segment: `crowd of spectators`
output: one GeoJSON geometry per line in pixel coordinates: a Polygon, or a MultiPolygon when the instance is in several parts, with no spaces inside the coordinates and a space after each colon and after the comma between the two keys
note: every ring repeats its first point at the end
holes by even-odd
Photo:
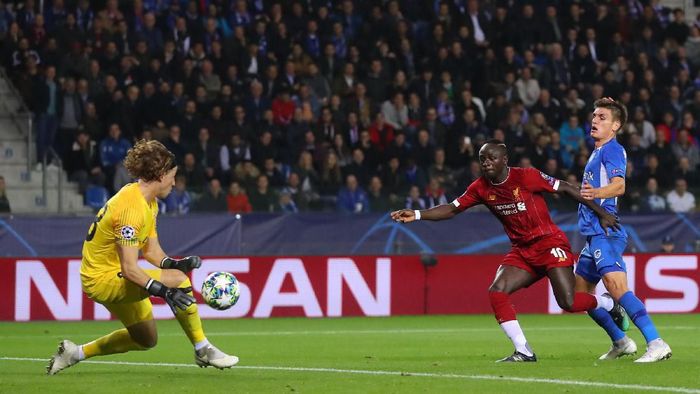
{"type": "MultiPolygon", "coordinates": [[[[532,166],[552,175],[578,184],[593,142],[586,136],[593,101],[608,95],[626,104],[631,118],[618,137],[628,151],[627,193],[620,203],[623,210],[645,212],[687,212],[695,209],[694,194],[699,183],[700,59],[700,23],[687,23],[683,10],[662,8],[656,0],[564,1],[390,0],[386,1],[320,0],[135,0],[131,1],[45,0],[43,11],[34,0],[0,4],[0,28],[4,65],[35,116],[38,158],[57,151],[71,177],[83,190],[97,184],[113,192],[130,180],[120,163],[136,138],[159,139],[175,154],[180,165],[175,188],[162,205],[166,213],[185,214],[192,211],[283,212],[334,210],[345,212],[385,211],[400,207],[427,208],[456,198],[480,174],[476,154],[484,140],[495,137],[509,145],[511,165],[532,166]]],[[[574,209],[576,204],[552,197],[553,209],[574,209]]]]}

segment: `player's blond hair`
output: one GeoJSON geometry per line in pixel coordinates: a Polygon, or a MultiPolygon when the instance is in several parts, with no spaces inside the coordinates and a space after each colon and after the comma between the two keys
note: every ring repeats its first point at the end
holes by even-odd
{"type": "Polygon", "coordinates": [[[602,108],[609,109],[612,115],[613,121],[620,121],[620,126],[615,132],[622,130],[626,123],[628,118],[628,113],[625,105],[610,98],[602,98],[594,101],[594,108],[602,108]]]}
{"type": "Polygon", "coordinates": [[[140,140],[128,151],[124,162],[124,166],[133,177],[147,182],[158,181],[169,171],[176,166],[175,156],[162,144],[155,140],[140,140]]]}

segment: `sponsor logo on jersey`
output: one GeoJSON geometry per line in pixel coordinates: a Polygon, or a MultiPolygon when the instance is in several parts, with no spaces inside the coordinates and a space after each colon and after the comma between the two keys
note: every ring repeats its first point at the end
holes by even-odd
{"type": "Polygon", "coordinates": [[[492,209],[502,216],[507,216],[519,213],[527,210],[526,206],[524,202],[519,202],[515,203],[502,204],[494,205],[492,209]]]}

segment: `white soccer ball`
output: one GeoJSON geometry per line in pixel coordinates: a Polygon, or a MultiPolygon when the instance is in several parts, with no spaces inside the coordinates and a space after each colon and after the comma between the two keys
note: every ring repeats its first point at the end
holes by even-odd
{"type": "Polygon", "coordinates": [[[225,310],[230,308],[238,301],[240,294],[240,289],[239,284],[235,276],[228,272],[213,272],[204,280],[201,293],[206,303],[211,307],[218,310],[225,310]]]}

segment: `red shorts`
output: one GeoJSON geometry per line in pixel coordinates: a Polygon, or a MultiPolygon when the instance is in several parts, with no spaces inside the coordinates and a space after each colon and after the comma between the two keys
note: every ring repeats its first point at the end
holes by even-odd
{"type": "Polygon", "coordinates": [[[533,241],[525,246],[513,246],[511,250],[505,257],[501,264],[516,267],[527,271],[536,276],[544,276],[548,270],[558,267],[564,267],[573,266],[575,262],[575,256],[572,252],[569,242],[565,235],[561,234],[553,234],[533,241]]]}

